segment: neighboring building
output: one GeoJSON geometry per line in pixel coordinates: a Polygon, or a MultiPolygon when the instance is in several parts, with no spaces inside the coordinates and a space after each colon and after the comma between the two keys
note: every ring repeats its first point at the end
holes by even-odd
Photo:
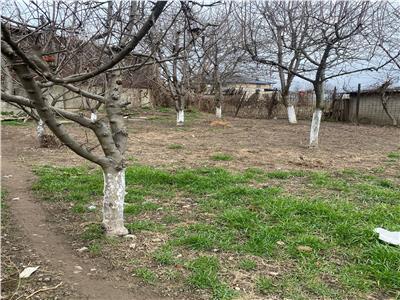
{"type": "MultiPolygon", "coordinates": [[[[393,125],[391,120],[384,110],[381,100],[380,92],[376,90],[363,90],[360,94],[358,120],[361,123],[384,125],[393,125]]],[[[357,90],[344,95],[340,101],[344,102],[341,105],[343,109],[343,121],[357,122],[357,90]]],[[[400,87],[388,89],[386,93],[389,97],[387,104],[387,108],[390,113],[397,121],[400,125],[400,87]]]]}
{"type": "MultiPolygon", "coordinates": [[[[154,65],[143,65],[138,71],[133,68],[123,72],[123,78],[121,96],[126,102],[129,102],[128,109],[143,107],[142,108],[152,107],[154,102],[154,82],[160,78],[158,66],[154,65]]],[[[73,110],[82,110],[88,108],[88,103],[92,107],[96,106],[97,102],[78,95],[59,85],[55,85],[47,90],[47,94],[51,93],[53,97],[47,97],[50,99],[59,98],[54,107],[62,109],[73,110]]],[[[93,63],[82,60],[78,52],[62,69],[58,75],[62,77],[98,67],[93,63]]],[[[16,36],[23,35],[31,33],[23,42],[28,49],[36,41],[36,37],[40,34],[25,28],[14,26],[9,29],[16,36]]],[[[104,76],[98,76],[92,79],[90,88],[83,85],[78,85],[83,89],[100,94],[104,94],[104,76]]],[[[131,52],[124,60],[125,65],[138,65],[151,60],[138,53],[131,52]]],[[[75,47],[80,48],[75,44],[85,44],[79,39],[65,39],[57,36],[55,48],[60,48],[75,47]]],[[[50,67],[57,67],[57,63],[61,61],[66,52],[62,52],[52,55],[45,55],[41,58],[48,63],[50,67]]],[[[1,110],[4,112],[10,112],[17,113],[22,110],[1,100],[1,110]]],[[[88,43],[79,50],[83,52],[93,53],[93,57],[100,49],[88,43]]],[[[22,88],[15,85],[12,94],[26,96],[25,92],[22,88]]]]}
{"type": "Polygon", "coordinates": [[[276,90],[271,85],[275,83],[271,81],[263,81],[258,79],[254,79],[242,76],[237,76],[226,80],[223,83],[223,90],[226,91],[234,89],[237,90],[241,90],[246,92],[251,95],[255,93],[268,94],[276,90]]]}

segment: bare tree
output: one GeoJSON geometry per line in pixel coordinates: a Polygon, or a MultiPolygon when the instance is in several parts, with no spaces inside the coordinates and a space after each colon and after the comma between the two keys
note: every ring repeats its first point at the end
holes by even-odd
{"type": "MultiPolygon", "coordinates": [[[[303,16],[309,19],[305,28],[307,32],[302,43],[295,46],[288,44],[282,44],[286,50],[300,53],[302,60],[297,69],[291,68],[275,59],[266,58],[263,54],[254,53],[253,60],[280,68],[291,74],[312,84],[314,89],[316,99],[315,110],[313,115],[310,133],[310,146],[317,146],[320,125],[325,98],[324,86],[327,81],[336,77],[352,74],[363,71],[370,71],[379,69],[382,65],[377,66],[370,61],[375,52],[369,51],[363,37],[363,32],[370,27],[372,12],[375,7],[373,3],[365,2],[301,2],[303,16]]],[[[288,17],[290,27],[291,22],[288,17]]]]}
{"type": "Polygon", "coordinates": [[[392,125],[395,126],[397,126],[398,125],[397,118],[394,116],[392,114],[389,110],[388,107],[388,102],[390,99],[390,93],[389,89],[392,83],[391,79],[387,80],[376,90],[380,93],[379,94],[382,106],[386,114],[390,119],[392,121],[392,125]]]}
{"type": "Polygon", "coordinates": [[[289,92],[296,72],[298,72],[301,63],[304,58],[300,50],[304,46],[308,32],[309,17],[306,13],[306,6],[299,2],[295,2],[291,1],[287,2],[280,1],[268,2],[259,2],[253,1],[248,4],[243,6],[239,14],[239,19],[243,26],[242,35],[244,46],[247,51],[256,62],[270,66],[271,64],[259,58],[261,56],[269,58],[277,62],[276,69],[278,74],[281,90],[281,99],[283,104],[287,110],[289,123],[293,124],[297,123],[296,113],[293,106],[289,101],[289,92]]]}
{"type": "Polygon", "coordinates": [[[1,50],[13,72],[12,76],[24,87],[25,95],[14,95],[2,89],[1,100],[28,109],[34,109],[40,118],[59,140],[77,154],[102,168],[104,177],[103,224],[108,235],[124,235],[128,232],[124,225],[123,215],[125,191],[125,174],[126,162],[124,156],[127,146],[127,138],[128,134],[122,114],[122,109],[128,104],[121,96],[121,90],[124,79],[123,70],[142,67],[146,61],[139,64],[131,63],[136,59],[132,52],[135,48],[142,52],[149,51],[140,42],[149,32],[167,4],[165,1],[155,3],[152,8],[144,7],[138,12],[136,2],[111,2],[101,3],[94,1],[84,2],[44,2],[9,3],[3,12],[1,28],[2,32],[1,50]],[[94,102],[96,108],[98,103],[105,106],[105,113],[100,117],[89,117],[57,107],[47,94],[53,95],[50,89],[55,87],[63,87],[70,93],[94,102]],[[70,120],[87,129],[96,137],[97,144],[93,145],[82,143],[72,136],[59,120],[60,117],[70,120]],[[49,93],[44,93],[43,88],[49,88],[49,93]],[[100,145],[102,153],[97,150],[100,145]]]}
{"type": "Polygon", "coordinates": [[[369,41],[370,44],[375,46],[381,50],[383,56],[389,58],[390,65],[399,71],[400,67],[400,50],[398,46],[400,42],[399,19],[400,21],[400,4],[396,2],[383,1],[379,3],[378,9],[375,9],[373,13],[373,19],[370,31],[365,34],[365,38],[369,41]]]}

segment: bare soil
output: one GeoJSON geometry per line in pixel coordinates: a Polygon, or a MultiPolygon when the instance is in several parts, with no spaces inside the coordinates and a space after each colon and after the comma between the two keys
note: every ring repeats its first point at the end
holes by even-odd
{"type": "MultiPolygon", "coordinates": [[[[371,169],[385,162],[388,152],[398,150],[400,145],[400,129],[391,127],[361,126],[338,123],[324,122],[321,127],[319,149],[309,149],[307,145],[309,130],[309,122],[301,121],[296,125],[290,125],[284,120],[259,120],[226,118],[223,125],[212,126],[213,116],[199,113],[190,116],[184,128],[176,128],[174,113],[147,113],[128,120],[129,140],[128,158],[138,163],[172,169],[196,167],[215,166],[236,170],[256,167],[267,170],[286,169],[307,169],[334,170],[347,168],[360,169],[371,169]],[[224,153],[233,157],[232,161],[214,161],[210,157],[217,153],[224,153]],[[172,144],[182,145],[181,149],[173,149],[172,144]]],[[[136,299],[159,299],[161,294],[178,299],[195,299],[204,297],[192,294],[188,291],[176,289],[157,291],[155,287],[140,287],[140,282],[134,279],[126,265],[120,263],[124,258],[123,250],[129,247],[129,241],[105,250],[117,252],[103,257],[94,258],[76,251],[82,246],[75,236],[86,225],[63,204],[37,202],[31,192],[31,186],[35,179],[30,169],[39,165],[54,165],[65,166],[85,164],[95,167],[65,147],[57,149],[38,148],[34,136],[35,130],[33,126],[2,126],[2,184],[9,193],[6,203],[9,208],[9,221],[6,226],[5,241],[21,250],[21,255],[10,247],[4,247],[3,253],[16,265],[39,265],[50,274],[51,280],[45,284],[51,287],[62,281],[62,285],[56,290],[36,294],[44,299],[136,299]],[[83,270],[77,274],[75,266],[81,266],[83,270]],[[106,258],[121,258],[114,261],[106,258]]],[[[145,234],[153,235],[140,237],[137,243],[139,252],[148,252],[152,246],[145,243],[163,240],[152,232],[145,234]]],[[[20,296],[43,287],[42,276],[40,272],[31,278],[36,281],[20,291],[20,296]]],[[[90,144],[95,145],[89,134],[72,125],[67,125],[72,133],[90,144]]],[[[6,260],[2,258],[2,267],[7,267],[6,260]]]]}

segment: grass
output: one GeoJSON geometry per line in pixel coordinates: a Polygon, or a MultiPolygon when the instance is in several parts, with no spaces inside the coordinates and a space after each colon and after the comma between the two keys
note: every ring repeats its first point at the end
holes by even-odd
{"type": "Polygon", "coordinates": [[[213,299],[231,299],[235,296],[235,292],[231,289],[224,283],[220,281],[219,277],[218,272],[220,268],[219,262],[217,258],[212,256],[200,256],[187,264],[187,268],[192,271],[192,272],[188,279],[189,284],[196,288],[205,289],[211,290],[213,299]]]}
{"type": "Polygon", "coordinates": [[[81,236],[82,239],[86,241],[91,241],[100,240],[104,238],[104,230],[101,225],[102,224],[89,224],[91,225],[87,226],[81,236]]]}
{"type": "Polygon", "coordinates": [[[168,107],[158,107],[157,110],[159,112],[168,113],[173,111],[173,109],[168,107]]]}
{"type": "Polygon", "coordinates": [[[146,220],[136,220],[136,221],[129,223],[125,224],[126,228],[132,233],[142,231],[160,231],[163,226],[160,224],[156,223],[152,221],[146,220]]]}
{"type": "Polygon", "coordinates": [[[246,271],[251,271],[256,269],[257,268],[257,264],[254,260],[248,259],[242,259],[239,263],[239,268],[242,269],[246,271]]]}
{"type": "Polygon", "coordinates": [[[183,149],[184,147],[183,145],[179,144],[170,144],[168,147],[168,149],[176,150],[183,149]]]}
{"type": "Polygon", "coordinates": [[[26,122],[25,122],[22,120],[2,120],[1,123],[2,125],[15,126],[26,126],[30,124],[26,122]]]}
{"type": "Polygon", "coordinates": [[[147,268],[143,267],[139,267],[134,270],[134,274],[144,282],[150,284],[154,284],[157,278],[155,273],[151,270],[147,268]]]}
{"type": "Polygon", "coordinates": [[[156,251],[155,252],[153,255],[154,261],[162,265],[173,265],[176,261],[173,251],[171,247],[162,247],[156,251]]]}
{"type": "Polygon", "coordinates": [[[262,294],[266,295],[272,290],[273,286],[272,280],[269,278],[262,276],[258,278],[256,282],[256,287],[258,291],[262,294]]]}
{"type": "Polygon", "coordinates": [[[96,242],[94,243],[93,243],[88,246],[89,252],[91,255],[95,256],[99,256],[101,254],[101,250],[102,248],[100,243],[96,242]]]}
{"type": "MultiPolygon", "coordinates": [[[[400,187],[398,179],[386,176],[385,172],[346,170],[332,172],[289,170],[264,171],[259,169],[249,169],[242,172],[232,172],[219,168],[204,168],[169,171],[146,166],[136,165],[127,169],[126,175],[127,189],[125,213],[127,220],[126,226],[130,232],[152,231],[162,232],[167,242],[148,254],[151,262],[147,264],[140,258],[135,274],[145,282],[154,283],[161,273],[185,282],[194,289],[205,289],[213,299],[230,299],[236,295],[229,283],[229,274],[239,269],[256,274],[253,286],[257,293],[297,299],[323,298],[342,299],[347,297],[363,299],[372,294],[382,294],[395,295],[400,288],[399,249],[379,242],[373,228],[382,227],[392,230],[400,230],[400,187]],[[275,265],[282,272],[276,277],[271,277],[261,265],[265,263],[275,265]],[[243,259],[222,266],[222,257],[229,252],[243,259]],[[182,264],[186,271],[182,273],[174,267],[182,264]],[[177,253],[186,253],[185,258],[177,259],[177,253]],[[182,206],[188,203],[191,208],[184,212],[182,206]]],[[[101,198],[103,179],[99,171],[82,168],[63,168],[43,167],[35,171],[39,178],[34,188],[45,201],[65,201],[73,204],[76,211],[82,215],[89,214],[83,208],[101,198]]],[[[101,225],[93,224],[86,227],[81,238],[94,246],[105,238],[101,225]]]]}
{"type": "Polygon", "coordinates": [[[220,154],[215,154],[211,156],[211,159],[215,161],[229,161],[233,160],[233,157],[231,155],[222,153],[218,153],[220,154]]]}
{"type": "Polygon", "coordinates": [[[400,159],[400,151],[392,151],[394,152],[390,152],[388,155],[388,158],[393,159],[400,159]]]}

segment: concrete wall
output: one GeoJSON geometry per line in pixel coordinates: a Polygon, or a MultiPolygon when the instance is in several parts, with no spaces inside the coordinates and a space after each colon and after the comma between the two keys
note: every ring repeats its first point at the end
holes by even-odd
{"type": "MultiPolygon", "coordinates": [[[[58,99],[57,102],[54,106],[58,108],[74,111],[79,110],[86,109],[90,106],[94,108],[97,102],[93,100],[87,99],[60,86],[55,86],[43,93],[50,103],[55,99],[58,99]]],[[[122,88],[121,98],[131,103],[126,107],[129,109],[144,107],[148,108],[153,106],[152,90],[148,89],[122,88]]],[[[1,111],[10,112],[18,113],[20,110],[7,103],[1,101],[1,111]]],[[[24,91],[25,90],[21,89],[15,91],[15,94],[27,97],[24,91]]],[[[90,88],[93,93],[95,91],[100,93],[101,89],[99,88],[90,88]]]]}
{"type": "Polygon", "coordinates": [[[272,89],[272,86],[269,84],[258,85],[256,84],[234,83],[231,83],[223,86],[222,89],[230,89],[234,88],[238,90],[241,89],[251,94],[256,92],[257,89],[260,90],[260,93],[273,93],[270,91],[264,92],[264,89],[268,89],[268,90],[272,89]]]}
{"type": "MultiPolygon", "coordinates": [[[[392,121],[387,115],[384,110],[381,102],[379,94],[363,94],[360,96],[359,115],[359,122],[369,124],[388,125],[392,125],[392,121]]],[[[397,120],[400,124],[400,93],[396,93],[391,95],[387,105],[389,111],[397,120]]],[[[356,97],[351,97],[349,101],[349,121],[354,122],[356,121],[356,104],[357,100],[356,97]]]]}

